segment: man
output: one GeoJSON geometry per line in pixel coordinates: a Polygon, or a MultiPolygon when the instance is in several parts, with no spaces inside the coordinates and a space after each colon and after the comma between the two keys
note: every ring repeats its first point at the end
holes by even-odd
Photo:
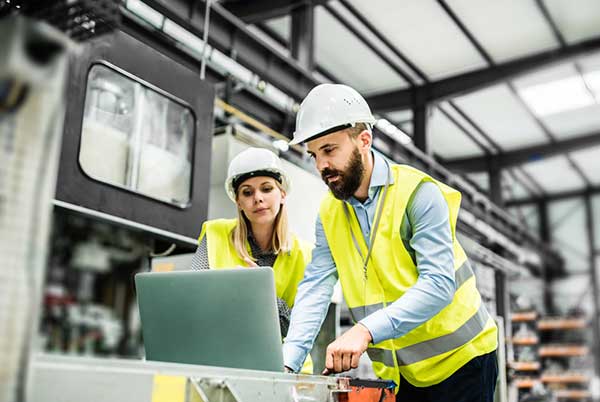
{"type": "Polygon", "coordinates": [[[323,84],[313,88],[301,104],[292,143],[305,143],[323,179],[331,191],[322,201],[316,224],[316,246],[298,291],[284,348],[284,362],[289,371],[297,372],[303,359],[310,350],[327,311],[334,285],[339,277],[345,300],[356,324],[327,347],[325,373],[338,373],[357,367],[361,355],[366,351],[373,363],[374,372],[381,378],[396,381],[398,401],[493,401],[497,372],[496,358],[497,328],[481,301],[468,260],[456,237],[456,223],[460,202],[460,193],[414,168],[388,163],[380,154],[373,152],[371,126],[375,121],[366,102],[357,91],[345,85],[323,84]]]}

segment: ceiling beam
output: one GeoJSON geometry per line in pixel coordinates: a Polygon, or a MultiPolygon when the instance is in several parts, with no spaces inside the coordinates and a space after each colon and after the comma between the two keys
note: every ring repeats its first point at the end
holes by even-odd
{"type": "Polygon", "coordinates": [[[564,199],[587,196],[592,196],[600,193],[600,186],[596,185],[587,188],[545,195],[544,197],[533,197],[521,198],[509,200],[505,203],[506,207],[513,207],[534,204],[544,201],[548,202],[564,200],[564,199]]]}
{"type": "Polygon", "coordinates": [[[414,81],[401,67],[384,52],[374,45],[370,38],[360,30],[349,20],[341,13],[334,8],[326,4],[324,7],[330,15],[349,31],[361,42],[380,58],[383,62],[407,82],[412,85],[414,81]]]}
{"type": "Polygon", "coordinates": [[[507,62],[450,77],[409,89],[396,90],[367,97],[367,101],[374,112],[386,112],[412,108],[415,97],[415,91],[424,92],[424,101],[429,102],[437,102],[447,98],[459,95],[489,86],[554,63],[562,62],[589,53],[600,50],[600,36],[574,44],[507,62]]]}
{"type": "MultiPolygon", "coordinates": [[[[417,75],[420,80],[428,82],[428,78],[422,70],[420,69],[409,59],[386,37],[379,31],[379,29],[366,18],[363,13],[356,8],[347,0],[340,0],[340,4],[349,12],[374,35],[405,64],[409,67],[410,71],[417,75]]],[[[409,81],[410,85],[415,85],[415,81],[409,81]]]]}
{"type": "Polygon", "coordinates": [[[313,6],[325,4],[329,0],[254,0],[250,1],[246,0],[222,0],[220,3],[230,12],[248,24],[253,24],[275,18],[284,16],[289,14],[299,7],[312,5],[313,6]]]}
{"type": "Polygon", "coordinates": [[[315,67],[314,46],[315,41],[314,38],[314,7],[311,5],[303,5],[293,10],[291,14],[291,51],[292,57],[298,61],[303,67],[309,71],[313,71],[315,67]]]}
{"type": "Polygon", "coordinates": [[[444,160],[443,163],[447,168],[461,172],[472,172],[485,171],[488,169],[490,161],[495,158],[499,167],[503,168],[515,166],[542,159],[595,146],[600,145],[600,132],[595,132],[589,134],[536,146],[532,146],[512,151],[504,152],[497,155],[444,160]]]}

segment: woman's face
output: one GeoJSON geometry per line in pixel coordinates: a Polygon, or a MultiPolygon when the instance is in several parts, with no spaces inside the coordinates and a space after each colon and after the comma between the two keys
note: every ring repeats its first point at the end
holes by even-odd
{"type": "Polygon", "coordinates": [[[239,207],[252,224],[259,224],[274,223],[277,216],[285,199],[285,193],[279,187],[275,179],[265,176],[257,176],[245,180],[239,187],[237,193],[237,203],[239,207]]]}

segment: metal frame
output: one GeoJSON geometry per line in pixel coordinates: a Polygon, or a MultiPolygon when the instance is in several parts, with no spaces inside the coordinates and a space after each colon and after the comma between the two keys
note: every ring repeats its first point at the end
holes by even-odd
{"type": "Polygon", "coordinates": [[[558,193],[548,194],[543,197],[535,197],[516,199],[510,200],[507,202],[507,206],[510,207],[533,204],[537,203],[541,200],[550,201],[556,201],[565,199],[578,197],[590,195],[600,194],[600,186],[591,186],[584,189],[571,191],[567,191],[558,193]]]}
{"type": "Polygon", "coordinates": [[[326,3],[330,0],[311,0],[310,2],[295,0],[256,0],[250,1],[228,0],[221,1],[227,10],[249,24],[258,23],[262,21],[287,15],[293,13],[299,8],[306,6],[311,7],[326,3]]]}
{"type": "Polygon", "coordinates": [[[123,402],[144,402],[155,400],[216,402],[215,401],[237,402],[258,401],[271,402],[305,400],[327,401],[336,399],[333,394],[353,392],[348,378],[328,376],[297,375],[273,372],[163,362],[40,354],[33,357],[27,401],[57,402],[86,400],[92,402],[108,401],[123,402]],[[190,395],[193,390],[198,391],[195,385],[201,385],[201,395],[195,397],[190,395]]]}
{"type": "MultiPolygon", "coordinates": [[[[446,3],[445,0],[438,0],[438,2],[453,21],[491,67],[497,67],[497,65],[484,48],[446,3]]],[[[523,100],[511,81],[507,81],[506,83],[512,93],[529,115],[548,138],[550,142],[549,146],[556,145],[557,140],[548,128],[523,100]]],[[[538,4],[541,8],[544,16],[553,29],[558,41],[561,45],[561,48],[564,52],[567,47],[562,36],[551,19],[549,14],[543,5],[538,4]]],[[[581,169],[566,152],[566,156],[571,165],[578,173],[589,187],[590,182],[581,169]]],[[[493,169],[500,169],[493,158],[490,164],[497,166],[493,169]]],[[[506,77],[507,79],[512,77],[506,77]]]]}
{"type": "Polygon", "coordinates": [[[600,345],[597,341],[600,337],[600,309],[599,304],[600,291],[598,283],[598,267],[596,265],[596,256],[594,252],[595,246],[594,217],[591,196],[592,195],[588,194],[584,197],[585,204],[586,220],[587,222],[586,227],[588,238],[588,244],[590,256],[590,277],[592,289],[593,315],[592,321],[594,338],[597,342],[594,342],[594,354],[595,372],[596,376],[600,376],[600,345]]]}
{"type": "Polygon", "coordinates": [[[205,221],[208,211],[208,195],[204,189],[208,186],[212,136],[214,93],[213,86],[201,80],[194,72],[134,37],[119,31],[109,36],[101,37],[86,45],[82,52],[72,59],[67,94],[67,108],[59,171],[60,180],[57,184],[56,199],[65,203],[80,206],[165,231],[192,238],[197,235],[199,222],[205,221]],[[195,116],[195,141],[192,145],[193,150],[190,205],[182,209],[158,200],[90,178],[83,170],[79,163],[79,157],[82,128],[84,100],[90,66],[100,62],[107,62],[116,66],[141,80],[185,102],[193,109],[195,116]],[[171,72],[167,76],[164,71],[171,72]]]}
{"type": "Polygon", "coordinates": [[[315,63],[314,50],[314,6],[310,3],[296,8],[292,11],[291,22],[291,51],[292,57],[298,61],[303,67],[310,71],[314,70],[315,63]]]}
{"type": "MultiPolygon", "coordinates": [[[[502,152],[495,156],[500,167],[507,167],[518,166],[528,162],[588,148],[593,146],[600,145],[600,131],[567,139],[540,145],[531,146],[519,149],[514,151],[502,152]]],[[[489,157],[472,157],[452,159],[447,159],[443,161],[446,166],[454,170],[468,172],[482,171],[486,169],[489,162],[489,157]]]]}
{"type": "Polygon", "coordinates": [[[335,9],[326,3],[324,6],[325,10],[356,37],[360,41],[369,48],[385,63],[395,72],[410,84],[414,82],[410,76],[404,72],[402,68],[399,66],[378,48],[372,44],[370,40],[366,36],[341,14],[335,9]]]}
{"type": "MultiPolygon", "coordinates": [[[[279,88],[296,99],[302,99],[311,88],[318,84],[312,73],[295,60],[282,55],[269,45],[247,29],[243,22],[217,3],[213,3],[211,7],[210,26],[208,34],[208,40],[209,44],[225,54],[230,55],[238,62],[257,74],[263,79],[279,88]]],[[[168,2],[157,0],[144,0],[144,2],[168,18],[197,36],[202,38],[204,23],[204,8],[192,0],[172,0],[168,2]]]]}
{"type": "MultiPolygon", "coordinates": [[[[446,112],[443,113],[487,154],[480,158],[485,162],[481,170],[486,170],[489,172],[490,166],[496,166],[501,170],[502,166],[497,160],[504,152],[500,145],[495,142],[475,121],[454,102],[450,100],[448,104],[474,129],[487,141],[492,150],[491,150],[470,134],[466,128],[446,112]]],[[[528,184],[510,172],[508,173],[517,181],[533,194],[536,192],[530,188],[528,184]]],[[[543,192],[543,190],[539,184],[531,177],[527,177],[537,190],[543,192]]],[[[449,165],[448,160],[443,160],[443,164],[453,170],[461,170],[449,165]]],[[[525,171],[520,170],[523,175],[527,175],[525,171]]],[[[438,103],[438,109],[441,110],[440,106],[438,103]]]]}
{"type": "MultiPolygon", "coordinates": [[[[550,224],[549,220],[548,207],[548,203],[545,201],[540,201],[538,204],[537,209],[539,220],[539,228],[540,238],[546,243],[550,244],[551,240],[550,224]]],[[[544,304],[547,314],[552,314],[554,311],[554,304],[552,300],[550,286],[551,278],[549,275],[545,274],[543,278],[546,287],[544,290],[544,304]]]]}
{"type": "Polygon", "coordinates": [[[339,0],[343,7],[371,32],[388,48],[407,66],[410,71],[405,73],[410,76],[409,72],[413,72],[416,77],[411,76],[411,80],[406,80],[412,85],[420,84],[422,81],[427,83],[429,80],[425,73],[408,58],[387,38],[369,21],[364,17],[362,13],[355,8],[348,0],[339,0]]]}

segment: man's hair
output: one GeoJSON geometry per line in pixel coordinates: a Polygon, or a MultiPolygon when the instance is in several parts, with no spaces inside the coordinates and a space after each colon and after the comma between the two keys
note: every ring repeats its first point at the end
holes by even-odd
{"type": "Polygon", "coordinates": [[[349,127],[351,128],[346,129],[348,134],[352,138],[356,138],[361,133],[366,130],[368,130],[368,127],[366,123],[356,123],[354,127],[349,127]]]}

